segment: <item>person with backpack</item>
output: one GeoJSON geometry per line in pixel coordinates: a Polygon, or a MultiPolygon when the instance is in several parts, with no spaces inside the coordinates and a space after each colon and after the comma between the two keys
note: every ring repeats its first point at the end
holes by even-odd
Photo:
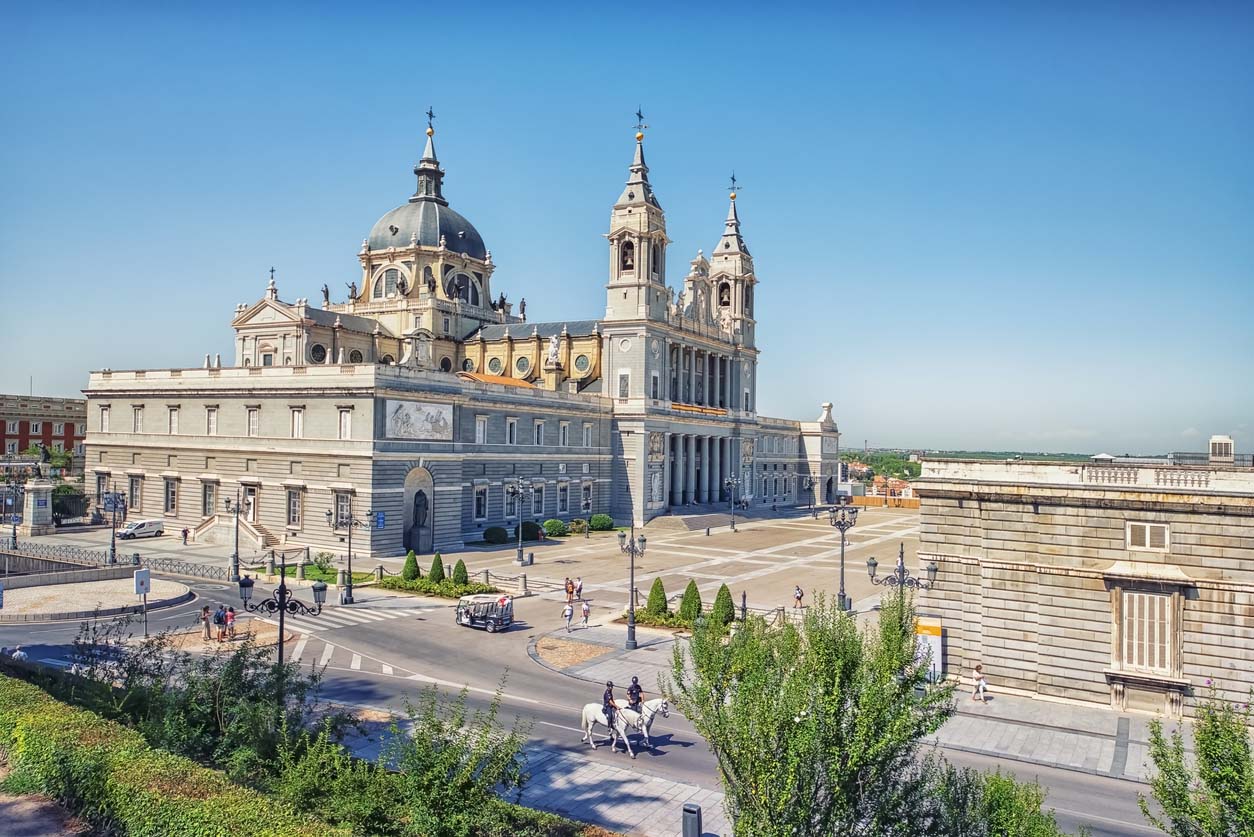
{"type": "Polygon", "coordinates": [[[802,607],[802,601],[804,594],[804,592],[800,586],[796,584],[794,592],[794,609],[802,607]]]}
{"type": "Polygon", "coordinates": [[[226,622],[226,615],[225,608],[220,604],[218,608],[213,615],[213,623],[215,627],[216,637],[217,641],[221,643],[225,641],[226,622]]]}
{"type": "Polygon", "coordinates": [[[188,541],[189,533],[190,533],[188,528],[184,527],[181,531],[182,541],[182,545],[187,545],[188,541]]]}

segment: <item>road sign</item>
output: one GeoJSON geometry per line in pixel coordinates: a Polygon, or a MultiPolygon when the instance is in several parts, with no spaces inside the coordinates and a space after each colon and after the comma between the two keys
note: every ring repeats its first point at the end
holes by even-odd
{"type": "Polygon", "coordinates": [[[944,669],[943,650],[943,627],[939,620],[926,620],[920,619],[916,626],[916,657],[921,660],[927,657],[928,661],[928,673],[927,678],[929,682],[939,682],[944,669]]]}
{"type": "Polygon", "coordinates": [[[376,529],[385,529],[385,512],[376,512],[376,529]]]}
{"type": "Polygon", "coordinates": [[[35,503],[36,507],[42,508],[47,506],[48,502],[47,498],[36,498],[35,503]]]}
{"type": "Polygon", "coordinates": [[[125,495],[119,492],[109,492],[104,495],[104,509],[106,513],[119,512],[124,512],[126,504],[125,495]]]}
{"type": "Polygon", "coordinates": [[[151,592],[151,584],[150,569],[142,568],[134,571],[134,575],[135,595],[146,595],[151,592]]]}

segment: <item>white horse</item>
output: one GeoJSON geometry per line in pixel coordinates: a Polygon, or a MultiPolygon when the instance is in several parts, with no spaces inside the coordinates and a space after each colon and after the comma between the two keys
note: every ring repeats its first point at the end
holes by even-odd
{"type": "Polygon", "coordinates": [[[593,730],[598,724],[608,727],[610,734],[610,744],[612,751],[616,751],[616,745],[618,738],[622,739],[630,756],[634,759],[636,755],[627,736],[627,721],[624,714],[626,710],[618,709],[615,713],[615,722],[611,727],[601,703],[589,703],[584,706],[582,713],[582,726],[584,733],[581,740],[589,742],[593,749],[597,749],[598,745],[593,738],[593,730]]]}
{"type": "Polygon", "coordinates": [[[650,730],[652,724],[659,714],[664,718],[669,718],[669,702],[664,698],[655,698],[642,703],[640,713],[630,709],[618,710],[624,717],[628,725],[640,731],[644,738],[646,747],[652,749],[650,730]]]}

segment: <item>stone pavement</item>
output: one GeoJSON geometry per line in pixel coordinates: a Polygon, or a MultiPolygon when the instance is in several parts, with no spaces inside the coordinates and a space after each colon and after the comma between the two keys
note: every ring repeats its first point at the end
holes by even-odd
{"type": "MultiPolygon", "coordinates": [[[[983,704],[971,700],[969,691],[960,687],[956,695],[957,713],[931,740],[943,747],[1012,760],[1142,782],[1147,782],[1153,769],[1148,750],[1150,716],[1117,712],[1104,708],[997,694],[996,683],[990,685],[990,700],[983,704]]],[[[676,637],[669,632],[637,627],[638,650],[624,651],[625,625],[601,624],[567,634],[563,629],[550,633],[552,637],[604,647],[604,653],[580,663],[560,668],[542,659],[532,646],[531,655],[538,664],[572,677],[600,685],[609,680],[626,685],[635,674],[647,691],[657,691],[660,677],[669,677],[676,637]]],[[[1172,730],[1176,722],[1164,722],[1165,729],[1172,730]]]]}

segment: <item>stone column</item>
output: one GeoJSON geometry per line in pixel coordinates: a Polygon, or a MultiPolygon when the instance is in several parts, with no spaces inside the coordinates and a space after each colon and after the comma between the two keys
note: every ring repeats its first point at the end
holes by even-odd
{"type": "Polygon", "coordinates": [[[680,506],[683,502],[684,480],[685,466],[683,461],[684,445],[684,437],[680,434],[673,434],[674,448],[673,464],[674,468],[671,504],[673,506],[680,506]]]}
{"type": "Polygon", "coordinates": [[[710,502],[717,502],[721,501],[722,481],[722,473],[721,462],[724,438],[719,435],[712,438],[711,475],[712,492],[710,502]]]}
{"type": "Polygon", "coordinates": [[[704,443],[703,480],[705,492],[705,503],[712,503],[718,498],[715,492],[714,473],[716,469],[714,462],[716,454],[715,439],[711,436],[704,436],[704,443]]]}
{"type": "Polygon", "coordinates": [[[685,435],[685,461],[686,471],[684,481],[685,487],[684,494],[686,502],[691,503],[695,501],[696,476],[695,467],[695,457],[696,437],[692,435],[685,435]]]}
{"type": "Polygon", "coordinates": [[[716,408],[720,406],[720,395],[721,377],[720,373],[721,361],[720,355],[714,354],[712,360],[712,373],[711,406],[716,408]]]}
{"type": "Polygon", "coordinates": [[[663,477],[663,503],[669,505],[671,502],[670,494],[672,477],[671,470],[673,466],[673,460],[671,450],[671,442],[672,434],[668,432],[664,434],[664,446],[663,444],[664,456],[662,469],[663,477]]]}
{"type": "Polygon", "coordinates": [[[686,403],[692,404],[696,404],[696,385],[695,381],[696,369],[696,348],[689,348],[690,361],[688,373],[689,377],[689,396],[686,403]]]}
{"type": "Polygon", "coordinates": [[[708,460],[705,455],[704,444],[705,436],[695,436],[694,469],[698,456],[700,460],[700,471],[693,474],[696,478],[694,488],[694,501],[699,504],[706,503],[705,478],[708,472],[708,460]]]}

